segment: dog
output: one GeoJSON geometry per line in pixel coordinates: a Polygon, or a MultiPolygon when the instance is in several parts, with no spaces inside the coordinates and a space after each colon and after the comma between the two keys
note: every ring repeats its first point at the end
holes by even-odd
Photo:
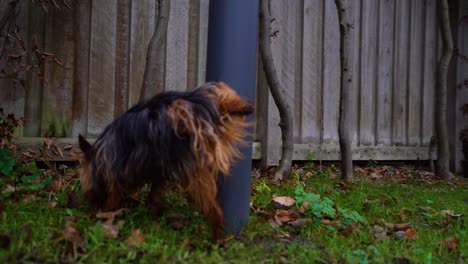
{"type": "Polygon", "coordinates": [[[152,215],[159,215],[163,207],[161,199],[165,189],[170,186],[176,186],[185,193],[193,204],[207,219],[213,229],[213,239],[217,241],[224,238],[223,212],[217,201],[217,183],[218,175],[229,175],[230,168],[236,159],[242,158],[239,148],[244,145],[250,123],[246,121],[246,117],[254,112],[252,104],[237,94],[233,89],[223,82],[210,82],[187,92],[164,92],[137,104],[107,126],[92,146],[82,135],[79,135],[79,146],[82,152],[80,163],[80,179],[82,191],[90,203],[91,208],[104,211],[116,210],[121,207],[124,199],[139,191],[146,183],[151,185],[147,200],[152,215]]]}

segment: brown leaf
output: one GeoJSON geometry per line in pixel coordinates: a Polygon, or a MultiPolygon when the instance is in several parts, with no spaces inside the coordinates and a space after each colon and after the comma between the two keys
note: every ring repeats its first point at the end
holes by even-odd
{"type": "Polygon", "coordinates": [[[14,193],[16,190],[16,188],[9,184],[7,184],[3,190],[2,193],[3,194],[5,195],[6,194],[14,193]]]}
{"type": "Polygon", "coordinates": [[[384,222],[384,225],[389,229],[392,231],[406,231],[406,230],[411,228],[411,225],[407,223],[399,224],[394,223],[390,223],[384,222]]]}
{"type": "Polygon", "coordinates": [[[289,222],[297,220],[300,216],[298,212],[295,210],[290,210],[278,209],[275,214],[274,219],[276,223],[280,226],[289,222]]]}
{"type": "Polygon", "coordinates": [[[288,222],[288,225],[293,226],[291,227],[299,228],[309,224],[313,221],[312,220],[308,218],[304,219],[299,219],[292,221],[288,222]]]}
{"type": "Polygon", "coordinates": [[[457,237],[453,237],[443,240],[439,241],[437,244],[445,246],[448,250],[452,251],[457,249],[459,245],[459,238],[457,237]]]}
{"type": "Polygon", "coordinates": [[[106,237],[111,238],[117,238],[119,234],[119,227],[117,224],[113,224],[111,221],[107,221],[104,223],[102,223],[102,227],[104,231],[106,237]]]}
{"type": "Polygon", "coordinates": [[[51,149],[50,148],[53,142],[52,138],[47,137],[43,139],[43,144],[47,149],[51,149]]]}
{"type": "Polygon", "coordinates": [[[64,177],[66,180],[70,180],[70,179],[78,177],[79,173],[75,171],[69,171],[64,173],[64,177]]]}
{"type": "Polygon", "coordinates": [[[57,152],[59,156],[63,158],[64,156],[62,151],[59,146],[55,145],[54,144],[54,148],[56,152],[57,152]]]}
{"type": "Polygon", "coordinates": [[[74,145],[72,144],[68,144],[62,148],[64,149],[62,150],[67,151],[71,151],[69,150],[73,149],[74,145]]]}
{"type": "Polygon", "coordinates": [[[51,201],[50,203],[49,201],[47,207],[51,209],[56,207],[57,203],[57,201],[51,201]]]}
{"type": "Polygon", "coordinates": [[[144,243],[144,237],[142,233],[139,229],[133,230],[132,229],[132,234],[127,240],[127,245],[131,247],[142,243],[143,241],[144,243]]]}
{"type": "Polygon", "coordinates": [[[303,203],[300,208],[299,211],[301,214],[304,214],[307,209],[308,209],[310,205],[310,201],[307,201],[303,203]]]}
{"type": "Polygon", "coordinates": [[[168,215],[167,214],[166,219],[167,223],[172,226],[172,228],[178,230],[182,229],[189,224],[189,222],[186,216],[181,214],[175,213],[172,214],[168,215]]]}
{"type": "Polygon", "coordinates": [[[409,239],[416,239],[418,237],[418,233],[412,228],[410,228],[406,230],[403,236],[404,238],[409,239]]]}
{"type": "Polygon", "coordinates": [[[126,209],[122,208],[115,211],[102,212],[98,212],[96,215],[96,218],[100,219],[104,219],[108,221],[113,222],[115,218],[116,217],[121,215],[125,210],[126,209]]]}
{"type": "Polygon", "coordinates": [[[55,181],[50,185],[51,190],[55,191],[59,191],[62,190],[63,182],[61,179],[59,179],[55,181]]]}
{"type": "Polygon", "coordinates": [[[84,247],[85,241],[84,239],[78,230],[74,227],[73,227],[71,223],[66,223],[65,226],[63,233],[63,236],[65,240],[70,242],[75,245],[80,247],[84,247]]]}
{"type": "Polygon", "coordinates": [[[281,205],[286,207],[290,207],[290,206],[294,205],[295,201],[295,199],[287,196],[277,196],[279,197],[275,197],[271,200],[281,205]]]}

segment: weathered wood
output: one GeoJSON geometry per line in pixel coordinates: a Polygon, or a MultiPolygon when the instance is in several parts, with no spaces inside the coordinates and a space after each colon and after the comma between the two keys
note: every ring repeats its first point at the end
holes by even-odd
{"type": "Polygon", "coordinates": [[[199,37],[200,21],[199,17],[200,11],[200,0],[193,0],[189,2],[189,19],[188,26],[189,24],[188,33],[188,40],[187,63],[187,88],[192,88],[198,85],[198,70],[199,48],[199,37]]]}
{"type": "Polygon", "coordinates": [[[199,47],[198,56],[198,86],[206,81],[206,64],[207,52],[208,30],[209,4],[209,0],[200,0],[199,27],[199,40],[198,49],[199,47]]]}
{"type": "Polygon", "coordinates": [[[171,3],[169,21],[167,34],[166,59],[166,79],[165,83],[166,85],[165,90],[178,90],[183,91],[187,90],[187,66],[188,44],[189,18],[189,0],[172,0],[171,3]]]}
{"type": "MultiPolygon", "coordinates": [[[[155,29],[156,3],[157,0],[140,0],[138,1],[132,1],[131,25],[130,56],[129,94],[129,106],[136,104],[140,100],[140,96],[142,87],[147,52],[149,43],[155,29]]],[[[152,73],[158,76],[162,76],[164,73],[164,69],[152,73]]],[[[164,56],[165,52],[161,51],[161,56],[158,56],[158,60],[164,61],[164,56]]],[[[147,91],[147,96],[153,95],[155,91],[147,91]]]]}
{"type": "Polygon", "coordinates": [[[91,0],[83,0],[77,5],[73,15],[74,25],[75,63],[73,67],[74,72],[72,112],[72,136],[77,137],[80,133],[87,137],[88,111],[89,79],[90,53],[91,49],[90,44],[90,39],[91,33],[90,29],[91,21],[91,0]]]}
{"type": "Polygon", "coordinates": [[[41,134],[45,134],[56,137],[68,137],[71,135],[72,119],[73,85],[74,81],[73,79],[74,55],[74,34],[73,11],[68,9],[60,10],[54,8],[49,10],[49,14],[46,17],[45,50],[54,54],[56,58],[60,60],[63,66],[53,63],[49,63],[44,65],[45,78],[47,82],[43,89],[42,105],[41,134]]]}
{"type": "Polygon", "coordinates": [[[376,140],[377,145],[391,145],[391,128],[392,107],[393,69],[392,70],[394,53],[393,46],[395,5],[395,1],[391,0],[380,0],[379,17],[380,21],[378,30],[379,34],[378,61],[378,71],[377,80],[378,80],[376,97],[377,103],[377,117],[376,140]]]}
{"type": "Polygon", "coordinates": [[[116,40],[115,61],[115,89],[114,112],[114,117],[118,117],[127,110],[129,101],[129,75],[130,45],[131,39],[130,35],[131,23],[131,1],[127,0],[117,0],[116,40]]]}
{"type": "Polygon", "coordinates": [[[422,105],[422,76],[423,48],[421,48],[421,43],[424,43],[423,12],[424,12],[422,0],[411,0],[410,28],[409,64],[409,71],[407,92],[408,110],[408,140],[407,145],[414,146],[419,145],[422,131],[421,115],[422,105]]]}
{"type": "Polygon", "coordinates": [[[325,0],[324,5],[324,12],[323,47],[324,56],[322,61],[323,73],[323,92],[322,96],[323,100],[322,113],[323,126],[322,143],[337,142],[338,138],[338,115],[340,91],[339,88],[339,48],[338,19],[335,5],[333,0],[325,0]]]}
{"type": "MultiPolygon", "coordinates": [[[[25,89],[24,130],[24,136],[39,136],[41,132],[41,119],[42,107],[43,83],[38,76],[36,72],[28,71],[26,78],[27,85],[25,89]]],[[[28,21],[30,21],[28,28],[28,43],[32,43],[33,38],[39,50],[44,50],[45,45],[44,41],[45,37],[45,18],[44,11],[38,8],[31,3],[28,3],[28,21]],[[32,24],[31,21],[35,21],[32,24]]],[[[38,69],[42,72],[45,70],[42,64],[38,69]]],[[[33,58],[29,57],[28,59],[30,64],[32,62],[33,58]]]]}
{"type": "Polygon", "coordinates": [[[322,63],[322,16],[323,2],[319,0],[304,0],[303,17],[302,72],[301,115],[301,140],[307,142],[320,143],[320,134],[322,121],[320,111],[322,104],[321,90],[322,68],[320,67],[322,63]]]}
{"type": "Polygon", "coordinates": [[[375,100],[377,100],[376,95],[376,84],[378,69],[377,57],[378,34],[376,34],[378,29],[378,19],[380,18],[378,15],[378,6],[379,2],[374,0],[362,0],[362,7],[361,32],[361,56],[360,75],[360,99],[359,103],[360,107],[359,124],[359,145],[373,145],[375,138],[375,130],[374,130],[376,118],[375,100]]]}
{"type": "MultiPolygon", "coordinates": [[[[353,160],[379,160],[383,161],[398,160],[402,161],[407,160],[415,161],[428,159],[428,147],[407,147],[385,146],[355,146],[353,148],[353,160]]],[[[328,144],[324,145],[316,144],[294,144],[294,152],[293,159],[298,161],[303,160],[310,160],[310,153],[314,154],[313,160],[322,160],[335,161],[339,160],[339,146],[336,144],[328,144]]],[[[75,147],[68,151],[64,151],[64,158],[56,157],[54,160],[60,161],[65,160],[71,160],[71,152],[79,151],[77,138],[55,138],[53,141],[54,144],[62,148],[69,144],[75,145],[75,147]]],[[[18,146],[18,152],[27,151],[28,148],[34,151],[43,144],[43,138],[37,137],[27,137],[25,138],[19,138],[17,142],[18,146]]],[[[263,155],[261,151],[262,147],[262,142],[255,141],[252,145],[252,159],[257,160],[261,160],[263,155]]],[[[90,143],[94,143],[94,138],[87,139],[90,143]]]]}
{"type": "Polygon", "coordinates": [[[406,144],[407,127],[406,120],[407,108],[406,97],[408,75],[409,33],[409,9],[410,1],[402,0],[396,0],[395,17],[395,43],[394,47],[393,82],[394,80],[393,86],[392,101],[393,105],[392,109],[392,145],[401,146],[406,144]]]}
{"type": "Polygon", "coordinates": [[[422,117],[422,145],[427,146],[431,143],[431,137],[435,136],[434,125],[434,93],[436,69],[437,34],[436,36],[437,31],[436,6],[436,0],[429,0],[424,2],[426,6],[425,13],[425,26],[424,33],[425,31],[424,46],[423,81],[423,93],[422,100],[423,106],[422,117]]]}
{"type": "MultiPolygon", "coordinates": [[[[462,171],[462,166],[461,161],[468,162],[463,155],[462,150],[462,145],[460,141],[460,134],[463,129],[468,129],[468,115],[462,113],[461,109],[468,103],[468,63],[460,58],[454,58],[457,68],[456,85],[463,88],[456,88],[455,105],[456,112],[455,115],[455,126],[453,138],[457,142],[454,142],[455,150],[453,159],[455,163],[455,169],[458,173],[462,171]]],[[[458,24],[458,37],[456,46],[459,47],[461,54],[468,56],[468,22],[458,24]]],[[[456,21],[460,21],[466,15],[466,10],[468,10],[468,1],[459,1],[458,16],[456,21]]],[[[464,176],[467,173],[466,170],[464,176]]]]}
{"type": "Polygon", "coordinates": [[[117,7],[115,1],[92,1],[91,30],[91,47],[90,70],[90,83],[88,103],[88,135],[95,136],[99,134],[105,126],[111,122],[114,118],[115,57],[116,39],[116,23],[117,7]]]}

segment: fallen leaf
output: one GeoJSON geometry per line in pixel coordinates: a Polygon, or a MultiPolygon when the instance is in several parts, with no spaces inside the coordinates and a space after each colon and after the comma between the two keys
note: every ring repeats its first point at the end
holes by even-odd
{"type": "Polygon", "coordinates": [[[62,150],[67,151],[71,151],[69,150],[73,149],[74,145],[72,144],[68,144],[62,148],[64,149],[62,150]]]}
{"type": "Polygon", "coordinates": [[[59,156],[63,158],[64,156],[62,151],[59,146],[55,145],[54,144],[54,148],[56,152],[57,152],[59,156]]]}
{"type": "Polygon", "coordinates": [[[77,229],[70,224],[72,223],[67,222],[65,225],[64,231],[63,232],[63,236],[65,240],[70,242],[75,245],[80,247],[84,247],[85,240],[77,229]]]}
{"type": "Polygon", "coordinates": [[[102,227],[104,231],[105,236],[109,238],[117,238],[119,234],[119,229],[118,225],[116,225],[111,222],[107,221],[108,222],[102,223],[102,227]]]}
{"type": "Polygon", "coordinates": [[[399,230],[401,231],[396,231],[394,234],[395,236],[399,238],[403,238],[405,234],[405,231],[403,231],[399,230]]]}
{"type": "Polygon", "coordinates": [[[63,182],[60,178],[59,180],[55,180],[50,186],[51,190],[55,191],[59,191],[61,190],[63,185],[63,182]]]}
{"type": "Polygon", "coordinates": [[[389,229],[392,231],[406,231],[406,230],[411,228],[411,225],[407,223],[400,224],[390,223],[384,222],[384,225],[389,229]]]}
{"type": "Polygon", "coordinates": [[[378,225],[374,225],[373,230],[374,237],[378,239],[383,239],[388,237],[387,234],[386,230],[382,227],[378,225]]]}
{"type": "Polygon", "coordinates": [[[131,236],[127,239],[127,245],[131,247],[131,246],[135,246],[144,242],[144,237],[142,233],[139,229],[134,230],[133,229],[132,232],[131,236]]]}
{"type": "Polygon", "coordinates": [[[274,197],[271,202],[272,207],[276,209],[282,209],[290,207],[295,204],[295,199],[285,196],[277,196],[279,197],[274,197]]]}
{"type": "Polygon", "coordinates": [[[50,201],[49,203],[48,201],[47,207],[51,209],[56,207],[57,203],[57,201],[50,201]]]}
{"type": "Polygon", "coordinates": [[[167,215],[166,218],[167,223],[173,228],[177,230],[183,229],[183,228],[189,224],[189,222],[186,216],[182,214],[174,213],[173,214],[167,215]]]}
{"type": "Polygon", "coordinates": [[[53,142],[52,138],[46,137],[45,139],[44,137],[43,143],[46,148],[47,146],[47,149],[51,149],[50,148],[53,142]]]}
{"type": "Polygon", "coordinates": [[[278,209],[275,214],[274,219],[276,223],[280,226],[289,222],[297,220],[300,216],[298,212],[295,210],[291,210],[278,209]]]}
{"type": "Polygon", "coordinates": [[[459,244],[459,238],[457,237],[452,237],[444,240],[442,240],[437,243],[438,245],[442,245],[444,246],[451,251],[457,249],[459,244]]]}
{"type": "Polygon", "coordinates": [[[410,229],[407,229],[404,233],[403,237],[407,239],[416,239],[418,235],[418,233],[412,228],[408,228],[410,229]]]}
{"type": "Polygon", "coordinates": [[[79,174],[79,173],[75,171],[69,171],[64,173],[64,178],[67,180],[71,180],[69,179],[76,178],[79,174]]]}
{"type": "Polygon", "coordinates": [[[311,223],[312,221],[311,219],[307,218],[305,219],[299,219],[292,221],[288,222],[287,224],[293,227],[298,228],[302,227],[311,223]]]}
{"type": "Polygon", "coordinates": [[[14,193],[16,190],[16,188],[9,184],[7,184],[2,192],[2,194],[7,194],[14,193]]]}
{"type": "Polygon", "coordinates": [[[301,206],[299,210],[300,213],[304,214],[307,209],[308,209],[310,205],[310,201],[305,201],[307,202],[304,202],[301,206]]]}
{"type": "Polygon", "coordinates": [[[100,219],[104,219],[108,221],[113,222],[115,218],[116,217],[121,215],[125,210],[126,209],[122,208],[115,211],[99,212],[96,214],[96,218],[100,219]]]}

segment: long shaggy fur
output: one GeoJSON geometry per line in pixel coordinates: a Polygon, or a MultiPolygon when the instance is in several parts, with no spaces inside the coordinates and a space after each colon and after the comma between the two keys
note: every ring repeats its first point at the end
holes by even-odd
{"type": "Polygon", "coordinates": [[[135,193],[146,183],[152,183],[147,205],[157,211],[162,207],[160,200],[166,185],[176,185],[190,197],[197,209],[201,211],[213,226],[215,240],[223,237],[224,232],[222,211],[216,199],[218,174],[227,175],[234,160],[240,157],[239,146],[244,143],[243,139],[246,135],[246,128],[249,124],[245,120],[245,116],[253,112],[252,105],[241,97],[227,85],[221,82],[219,83],[207,83],[189,92],[168,92],[159,94],[134,106],[121,116],[108,125],[92,146],[80,134],[79,141],[83,153],[80,175],[82,190],[94,208],[104,210],[113,210],[119,208],[124,198],[135,193]]]}

